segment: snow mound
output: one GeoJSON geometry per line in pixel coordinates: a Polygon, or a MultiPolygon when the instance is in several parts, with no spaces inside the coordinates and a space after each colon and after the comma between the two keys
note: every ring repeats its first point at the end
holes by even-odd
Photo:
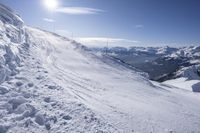
{"type": "Polygon", "coordinates": [[[1,37],[5,35],[6,35],[7,39],[8,37],[10,41],[16,43],[20,43],[24,42],[25,36],[24,37],[25,32],[24,27],[24,23],[22,19],[17,15],[16,14],[14,11],[7,7],[1,4],[0,5],[0,27],[1,25],[0,29],[1,29],[0,33],[1,33],[0,35],[1,37]]]}
{"type": "Polygon", "coordinates": [[[0,5],[0,83],[2,83],[7,80],[10,78],[8,77],[18,73],[17,66],[19,66],[20,62],[20,59],[18,55],[19,53],[19,45],[23,43],[25,40],[25,33],[24,24],[21,18],[17,15],[12,10],[5,6],[1,4],[0,5]]]}

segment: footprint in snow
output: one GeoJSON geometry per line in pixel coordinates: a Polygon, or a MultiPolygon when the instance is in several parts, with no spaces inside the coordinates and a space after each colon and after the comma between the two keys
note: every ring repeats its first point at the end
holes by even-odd
{"type": "Polygon", "coordinates": [[[55,86],[48,86],[48,88],[54,90],[58,88],[55,86]]]}
{"type": "Polygon", "coordinates": [[[46,123],[45,126],[46,129],[49,130],[51,129],[51,127],[50,123],[46,123]]]}
{"type": "Polygon", "coordinates": [[[0,95],[3,95],[9,92],[9,90],[7,88],[0,86],[0,95]]]}
{"type": "Polygon", "coordinates": [[[33,125],[33,121],[31,119],[27,119],[24,123],[24,126],[27,127],[29,127],[32,123],[33,125]]]}
{"type": "Polygon", "coordinates": [[[43,79],[43,76],[39,75],[41,76],[36,77],[37,80],[39,80],[43,79]]]}
{"type": "Polygon", "coordinates": [[[67,115],[63,116],[63,119],[66,120],[71,120],[73,118],[71,116],[67,115]]]}
{"type": "Polygon", "coordinates": [[[14,84],[18,87],[19,87],[23,85],[23,83],[19,81],[14,84]]]}
{"type": "Polygon", "coordinates": [[[48,71],[44,71],[44,73],[48,73],[48,71]]]}
{"type": "Polygon", "coordinates": [[[34,117],[38,110],[32,105],[28,103],[24,103],[24,104],[19,105],[15,111],[13,112],[16,114],[22,114],[21,119],[23,119],[29,117],[34,117]]]}
{"type": "Polygon", "coordinates": [[[41,126],[45,124],[45,116],[43,114],[37,113],[39,114],[36,114],[35,118],[35,122],[40,125],[41,125],[41,126]]]}
{"type": "Polygon", "coordinates": [[[20,96],[9,100],[8,102],[11,106],[10,110],[8,111],[11,112],[16,109],[17,109],[18,106],[22,104],[27,102],[27,99],[23,98],[25,97],[20,96]]]}
{"type": "Polygon", "coordinates": [[[50,103],[51,102],[51,98],[50,97],[46,97],[45,99],[44,97],[44,101],[47,103],[50,103]]]}
{"type": "Polygon", "coordinates": [[[28,83],[28,87],[33,87],[35,85],[32,83],[28,83]]]}

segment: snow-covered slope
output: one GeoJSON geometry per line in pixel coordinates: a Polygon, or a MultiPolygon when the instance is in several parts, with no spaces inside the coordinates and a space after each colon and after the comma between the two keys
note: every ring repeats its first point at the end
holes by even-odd
{"type": "Polygon", "coordinates": [[[188,80],[188,78],[184,77],[179,77],[181,78],[171,79],[173,80],[168,80],[162,83],[164,83],[164,84],[180,88],[181,89],[182,89],[195,92],[200,92],[200,81],[198,80],[188,80]]]}
{"type": "MultiPolygon", "coordinates": [[[[0,90],[0,132],[4,133],[7,132],[11,133],[14,132],[21,133],[34,132],[38,133],[43,132],[50,132],[55,133],[70,132],[100,133],[105,132],[116,133],[129,133],[136,132],[145,133],[149,132],[158,133],[170,133],[174,132],[179,133],[197,132],[200,131],[200,107],[200,98],[198,94],[182,90],[154,82],[150,82],[143,74],[135,69],[131,69],[122,63],[114,60],[105,56],[97,56],[86,52],[84,47],[73,41],[55,34],[29,27],[26,27],[25,43],[9,41],[9,36],[5,38],[1,38],[2,54],[11,56],[14,63],[18,61],[18,64],[11,70],[5,59],[4,55],[1,61],[3,67],[7,67],[12,73],[16,69],[18,73],[6,75],[8,78],[1,79],[0,90]],[[9,47],[9,53],[4,47],[9,47]],[[15,49],[10,48],[15,46],[15,49]]],[[[5,36],[7,32],[3,31],[2,35],[5,36]]],[[[4,21],[1,27],[5,28],[4,21]]]]}
{"type": "Polygon", "coordinates": [[[177,76],[178,78],[170,80],[163,82],[166,84],[172,85],[183,89],[189,90],[195,92],[200,92],[200,65],[195,65],[188,67],[184,67],[178,71],[174,74],[176,78],[177,76]]]}

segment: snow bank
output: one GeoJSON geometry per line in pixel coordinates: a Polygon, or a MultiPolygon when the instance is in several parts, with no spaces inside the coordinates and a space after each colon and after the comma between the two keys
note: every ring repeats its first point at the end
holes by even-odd
{"type": "Polygon", "coordinates": [[[13,11],[7,7],[1,4],[0,5],[0,83],[2,83],[6,80],[8,80],[9,76],[16,75],[14,74],[18,73],[17,66],[19,66],[20,62],[20,59],[18,55],[19,51],[19,45],[25,42],[25,34],[24,23],[20,17],[13,11]]]}
{"type": "MultiPolygon", "coordinates": [[[[11,41],[12,42],[19,43],[24,42],[24,36],[25,32],[23,26],[24,28],[24,23],[23,21],[14,11],[7,7],[1,4],[0,5],[0,19],[2,24],[3,22],[6,32],[3,32],[3,34],[7,34],[6,35],[11,41]]],[[[2,31],[0,32],[1,34],[2,32],[2,31]]]]}

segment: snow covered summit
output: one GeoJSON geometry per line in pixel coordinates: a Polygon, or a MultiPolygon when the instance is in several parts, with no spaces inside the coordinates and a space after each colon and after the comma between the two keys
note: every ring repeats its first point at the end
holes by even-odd
{"type": "Polygon", "coordinates": [[[0,14],[1,23],[0,54],[1,54],[0,63],[0,133],[10,133],[15,132],[24,133],[31,132],[38,133],[43,132],[62,133],[67,132],[116,133],[132,133],[136,132],[145,133],[149,132],[158,133],[170,133],[174,132],[179,133],[196,132],[200,132],[200,113],[200,100],[199,95],[162,84],[151,82],[140,72],[123,64],[105,56],[96,56],[85,51],[81,45],[71,40],[52,33],[29,27],[24,27],[16,14],[8,8],[4,6],[0,6],[0,10],[5,11],[0,14]],[[11,17],[14,20],[4,21],[11,17]]]}

